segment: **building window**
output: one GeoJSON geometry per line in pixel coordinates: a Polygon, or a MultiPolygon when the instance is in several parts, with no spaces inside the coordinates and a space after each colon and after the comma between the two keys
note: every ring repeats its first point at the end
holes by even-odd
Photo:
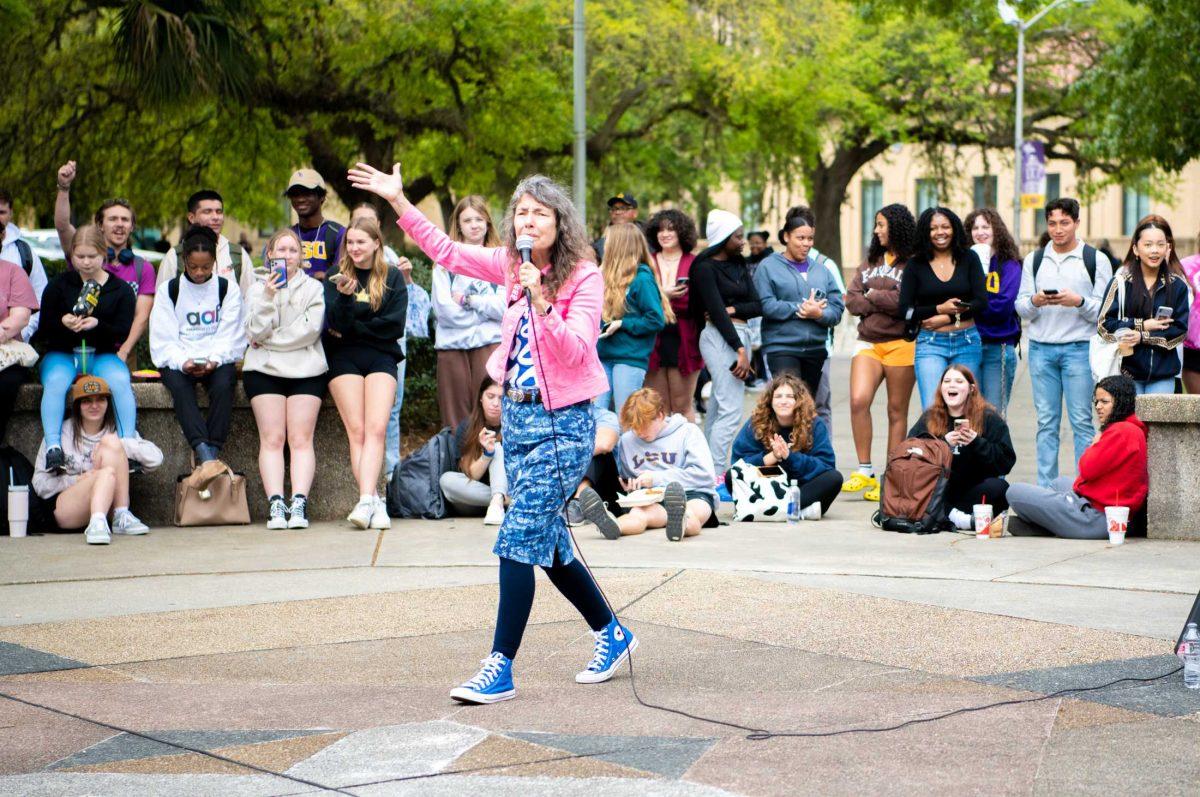
{"type": "MultiPolygon", "coordinates": [[[[1061,175],[1057,173],[1048,173],[1046,176],[1046,203],[1058,198],[1061,196],[1061,175]]],[[[1039,237],[1046,229],[1046,223],[1045,214],[1043,208],[1035,211],[1035,234],[1039,237]]]]}
{"type": "Polygon", "coordinates": [[[1139,221],[1150,212],[1150,199],[1148,194],[1137,188],[1124,187],[1123,192],[1123,234],[1130,237],[1136,228],[1139,221]]]}
{"type": "Polygon", "coordinates": [[[921,178],[916,180],[916,201],[917,215],[919,215],[927,209],[938,206],[938,197],[937,184],[936,180],[927,178],[921,178]]]}
{"type": "Polygon", "coordinates": [[[978,209],[986,207],[997,208],[998,178],[994,175],[974,176],[973,189],[973,209],[978,209]]]}
{"type": "Polygon", "coordinates": [[[881,180],[864,180],[861,185],[861,217],[863,254],[864,260],[869,250],[873,234],[876,215],[883,205],[883,189],[881,180]]]}

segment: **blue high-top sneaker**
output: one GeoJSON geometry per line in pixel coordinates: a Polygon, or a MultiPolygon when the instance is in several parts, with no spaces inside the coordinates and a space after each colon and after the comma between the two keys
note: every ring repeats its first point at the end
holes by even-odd
{"type": "Polygon", "coordinates": [[[450,696],[457,701],[470,704],[489,704],[515,698],[515,689],[512,678],[512,660],[501,653],[494,652],[481,662],[481,668],[475,676],[450,692],[450,696]]]}
{"type": "Polygon", "coordinates": [[[604,630],[593,632],[595,641],[594,654],[586,669],[576,675],[575,681],[582,684],[601,683],[610,679],[638,645],[638,640],[632,632],[620,625],[615,616],[604,630]]]}

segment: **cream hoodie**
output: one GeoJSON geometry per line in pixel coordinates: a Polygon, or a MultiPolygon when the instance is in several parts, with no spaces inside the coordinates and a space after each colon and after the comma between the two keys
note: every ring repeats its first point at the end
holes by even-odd
{"type": "Polygon", "coordinates": [[[328,371],[321,338],[325,315],[324,286],[301,271],[288,279],[288,286],[276,292],[273,298],[267,295],[264,282],[258,281],[250,289],[245,302],[246,332],[250,345],[245,354],[243,371],[255,371],[284,378],[306,378],[319,375],[328,371]]]}

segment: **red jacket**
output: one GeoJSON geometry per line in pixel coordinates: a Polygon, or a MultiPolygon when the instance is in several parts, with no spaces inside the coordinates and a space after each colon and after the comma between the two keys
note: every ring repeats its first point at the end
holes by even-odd
{"type": "Polygon", "coordinates": [[[1148,492],[1147,441],[1145,424],[1135,415],[1131,415],[1125,420],[1110,424],[1101,434],[1100,439],[1085,451],[1079,462],[1079,475],[1074,484],[1074,491],[1089,501],[1094,508],[1102,512],[1106,506],[1128,506],[1133,513],[1144,505],[1148,492]]]}

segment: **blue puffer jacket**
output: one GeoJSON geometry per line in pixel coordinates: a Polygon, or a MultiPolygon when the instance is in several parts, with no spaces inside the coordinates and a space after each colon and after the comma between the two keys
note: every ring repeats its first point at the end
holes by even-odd
{"type": "Polygon", "coordinates": [[[764,353],[797,353],[814,351],[825,347],[830,329],[838,324],[844,311],[844,301],[841,289],[826,265],[809,258],[807,274],[803,274],[782,254],[774,253],[759,264],[752,278],[762,303],[762,346],[764,353]],[[826,300],[827,305],[820,317],[815,319],[800,319],[796,312],[814,289],[817,298],[826,300]]]}

